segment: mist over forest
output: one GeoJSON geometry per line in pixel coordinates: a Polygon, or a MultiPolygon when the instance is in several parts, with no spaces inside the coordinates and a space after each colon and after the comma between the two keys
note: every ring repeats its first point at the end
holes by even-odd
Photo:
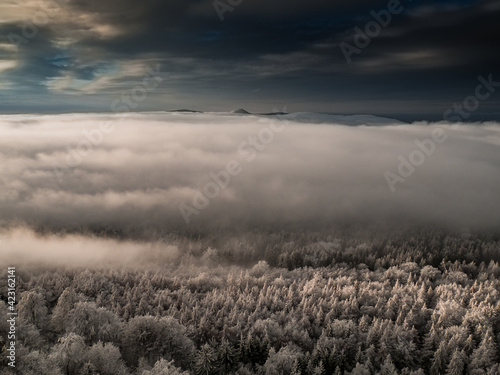
{"type": "MultiPolygon", "coordinates": [[[[18,302],[16,369],[8,367],[8,322],[0,321],[1,375],[214,375],[218,374],[301,375],[425,375],[499,375],[500,315],[500,199],[500,127],[498,123],[410,123],[371,116],[338,116],[303,113],[271,115],[156,112],[124,115],[90,114],[0,116],[0,238],[1,280],[8,279],[7,265],[16,267],[18,302]]],[[[8,313],[6,283],[0,287],[0,316],[8,313]]]]}
{"type": "MultiPolygon", "coordinates": [[[[178,236],[152,245],[77,235],[44,235],[14,231],[10,237],[1,237],[2,243],[18,254],[3,259],[17,266],[18,292],[18,372],[8,370],[3,355],[0,364],[5,374],[75,375],[92,374],[110,375],[205,374],[394,374],[409,375],[438,374],[498,374],[498,345],[500,341],[500,236],[489,233],[447,233],[425,230],[408,230],[390,234],[370,231],[333,233],[329,236],[283,232],[278,234],[250,233],[222,241],[216,234],[195,239],[178,236]]],[[[4,321],[0,325],[0,337],[5,337],[9,326],[4,321]]],[[[7,304],[1,299],[0,312],[7,313],[7,304]]],[[[6,270],[1,270],[2,279],[7,277],[6,270]]]]}

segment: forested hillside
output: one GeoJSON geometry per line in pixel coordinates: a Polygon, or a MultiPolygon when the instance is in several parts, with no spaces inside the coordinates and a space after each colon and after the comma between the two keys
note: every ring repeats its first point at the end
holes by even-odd
{"type": "MultiPolygon", "coordinates": [[[[18,335],[17,372],[8,369],[5,354],[1,354],[1,374],[76,375],[257,374],[357,374],[412,375],[434,374],[463,375],[500,374],[500,243],[498,237],[488,234],[451,235],[440,232],[414,231],[391,236],[373,235],[318,237],[311,235],[300,236],[283,233],[271,235],[251,234],[241,239],[171,239],[169,245],[178,247],[179,257],[163,261],[159,253],[148,267],[116,267],[111,264],[88,268],[18,265],[18,335]]],[[[4,318],[0,322],[0,346],[5,353],[7,324],[4,318]]],[[[3,287],[0,314],[7,317],[6,291],[3,287]]],[[[2,269],[2,280],[6,280],[6,270],[2,269]]]]}

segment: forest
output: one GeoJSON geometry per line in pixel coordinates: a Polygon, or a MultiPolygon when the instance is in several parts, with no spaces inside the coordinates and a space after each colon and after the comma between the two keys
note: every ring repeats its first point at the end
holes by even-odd
{"type": "MultiPolygon", "coordinates": [[[[220,237],[216,234],[194,238],[175,236],[164,239],[165,245],[179,249],[176,257],[163,258],[161,253],[129,266],[106,264],[89,267],[17,263],[17,358],[15,370],[7,366],[6,351],[8,324],[4,318],[0,320],[1,375],[213,375],[217,374],[308,375],[334,374],[353,375],[439,375],[500,375],[500,236],[495,232],[453,233],[442,230],[413,229],[387,234],[379,231],[358,233],[304,234],[283,231],[276,233],[257,231],[232,237],[220,237]]],[[[1,270],[0,316],[7,317],[7,267],[1,270]]]]}

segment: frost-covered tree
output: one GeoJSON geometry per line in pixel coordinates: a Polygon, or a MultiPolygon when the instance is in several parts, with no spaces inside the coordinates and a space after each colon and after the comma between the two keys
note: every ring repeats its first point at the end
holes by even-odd
{"type": "Polygon", "coordinates": [[[48,318],[48,311],[45,300],[44,296],[40,293],[33,291],[26,291],[21,293],[21,297],[18,303],[17,307],[20,321],[30,324],[34,324],[38,329],[43,329],[47,328],[48,318]]]}
{"type": "Polygon", "coordinates": [[[95,343],[99,340],[105,342],[118,342],[118,338],[122,327],[120,320],[115,314],[102,307],[97,307],[95,303],[83,302],[77,302],[72,310],[67,314],[65,328],[67,332],[73,332],[80,335],[85,338],[88,343],[95,343]]]}
{"type": "Polygon", "coordinates": [[[300,358],[301,352],[296,346],[292,345],[293,346],[284,346],[277,352],[273,349],[270,350],[268,358],[263,367],[264,375],[285,375],[289,374],[293,372],[296,361],[300,358]]]}
{"type": "Polygon", "coordinates": [[[169,317],[165,318],[161,318],[150,316],[140,316],[132,319],[125,325],[123,336],[123,343],[125,354],[125,359],[131,364],[136,365],[140,357],[144,357],[150,365],[154,365],[159,359],[164,358],[168,360],[173,360],[176,365],[181,366],[186,366],[191,362],[191,358],[195,348],[193,343],[186,335],[186,329],[176,319],[169,317]]]}
{"type": "Polygon", "coordinates": [[[128,373],[125,365],[121,357],[121,354],[119,349],[111,343],[103,343],[99,341],[95,344],[91,346],[87,354],[87,359],[93,366],[100,375],[125,375],[128,373]]]}
{"type": "Polygon", "coordinates": [[[497,363],[496,345],[490,330],[488,330],[485,335],[482,339],[480,344],[478,348],[474,350],[469,363],[468,368],[470,375],[483,374],[492,366],[497,363]]]}
{"type": "Polygon", "coordinates": [[[58,339],[59,343],[54,346],[51,351],[50,359],[54,360],[65,375],[78,375],[79,370],[87,360],[87,356],[88,348],[85,343],[84,338],[74,333],[70,333],[58,339]]]}
{"type": "Polygon", "coordinates": [[[345,375],[370,375],[370,372],[368,367],[363,364],[359,363],[357,363],[355,368],[350,372],[345,375]]]}
{"type": "Polygon", "coordinates": [[[54,359],[49,358],[47,354],[41,351],[37,350],[29,352],[26,348],[21,348],[17,353],[18,360],[16,366],[17,370],[20,374],[47,375],[62,375],[63,373],[54,359]]]}
{"type": "Polygon", "coordinates": [[[463,375],[466,361],[467,358],[463,350],[459,350],[457,347],[452,355],[450,363],[449,363],[446,371],[446,375],[463,375]]]}
{"type": "Polygon", "coordinates": [[[189,375],[189,372],[183,371],[179,368],[174,365],[172,361],[167,361],[163,359],[160,359],[151,370],[147,370],[137,374],[142,375],[189,375]]]}
{"type": "Polygon", "coordinates": [[[392,361],[390,354],[388,354],[380,370],[379,374],[382,375],[398,375],[398,372],[392,361]]]}
{"type": "Polygon", "coordinates": [[[72,288],[66,288],[61,294],[58,299],[57,303],[52,312],[51,321],[53,329],[57,331],[64,331],[66,325],[69,312],[73,309],[75,304],[79,299],[77,295],[72,288]]]}
{"type": "Polygon", "coordinates": [[[212,346],[208,344],[204,344],[196,354],[194,361],[194,371],[196,375],[213,375],[217,374],[220,370],[218,358],[216,350],[212,346]]]}

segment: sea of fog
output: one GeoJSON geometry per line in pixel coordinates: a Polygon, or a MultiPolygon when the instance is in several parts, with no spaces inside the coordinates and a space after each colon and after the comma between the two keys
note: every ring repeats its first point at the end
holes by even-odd
{"type": "Polygon", "coordinates": [[[251,115],[220,113],[154,113],[121,114],[0,115],[0,216],[2,251],[19,243],[19,238],[28,238],[25,248],[33,245],[33,240],[22,234],[33,229],[56,233],[67,231],[95,233],[103,228],[123,236],[132,233],[184,232],[189,233],[205,230],[232,230],[236,228],[255,228],[316,230],[340,223],[428,224],[460,228],[493,228],[500,223],[500,125],[494,122],[469,124],[431,123],[407,123],[371,116],[340,116],[299,113],[284,115],[251,115]]]}

